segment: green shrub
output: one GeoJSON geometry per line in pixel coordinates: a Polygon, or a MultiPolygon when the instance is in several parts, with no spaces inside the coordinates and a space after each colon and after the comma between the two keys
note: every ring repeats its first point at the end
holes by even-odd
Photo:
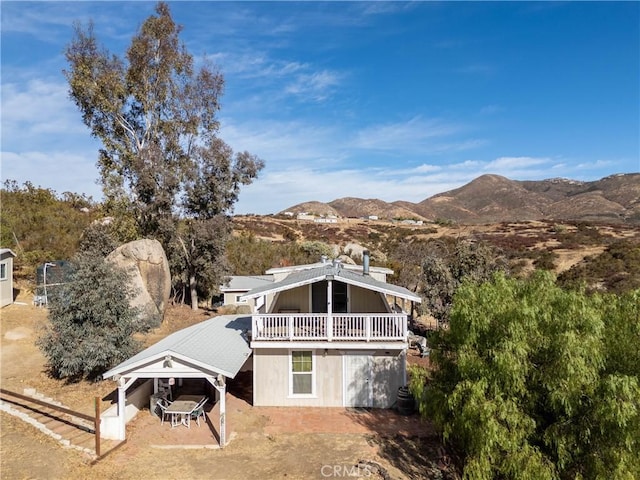
{"type": "Polygon", "coordinates": [[[138,329],[136,325],[136,310],[130,306],[130,300],[134,294],[126,273],[106,263],[102,257],[89,254],[79,254],[74,260],[71,281],[57,289],[49,302],[49,323],[37,342],[48,362],[50,373],[57,378],[66,378],[72,381],[84,379],[97,379],[105,371],[133,355],[139,348],[139,343],[132,336],[138,329]]]}
{"type": "Polygon", "coordinates": [[[565,291],[558,287],[549,272],[538,272],[526,281],[495,276],[493,281],[482,284],[463,283],[455,295],[449,329],[437,332],[430,342],[433,372],[412,372],[411,390],[418,399],[421,413],[433,420],[447,445],[459,453],[465,478],[502,479],[637,478],[640,473],[640,360],[637,346],[640,342],[640,290],[620,296],[587,295],[584,291],[565,291]]]}

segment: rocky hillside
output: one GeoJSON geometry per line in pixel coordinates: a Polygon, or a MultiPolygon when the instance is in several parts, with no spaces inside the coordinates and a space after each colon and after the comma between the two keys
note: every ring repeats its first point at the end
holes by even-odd
{"type": "Polygon", "coordinates": [[[615,223],[627,223],[640,224],[640,173],[612,175],[596,181],[586,182],[564,179],[551,179],[539,181],[516,181],[497,175],[483,175],[457,189],[435,195],[418,203],[399,201],[390,203],[375,199],[361,199],[349,197],[335,200],[327,204],[319,202],[308,202],[286,209],[294,213],[305,212],[321,215],[331,214],[343,217],[364,217],[375,215],[382,219],[409,219],[452,222],[462,224],[486,224],[490,223],[541,220],[570,220],[615,223]]]}

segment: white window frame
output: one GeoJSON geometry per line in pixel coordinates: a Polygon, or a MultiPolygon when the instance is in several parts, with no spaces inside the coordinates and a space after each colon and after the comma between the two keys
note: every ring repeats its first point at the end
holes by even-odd
{"type": "Polygon", "coordinates": [[[245,293],[241,293],[239,294],[235,294],[235,303],[238,304],[246,304],[247,302],[247,300],[245,299],[241,299],[241,298],[244,294],[245,293]]]}
{"type": "Polygon", "coordinates": [[[3,281],[8,279],[9,277],[8,273],[9,269],[8,266],[8,262],[4,262],[0,263],[0,281],[3,281]]]}
{"type": "Polygon", "coordinates": [[[289,385],[289,398],[317,398],[316,389],[316,372],[317,368],[316,351],[313,349],[290,349],[288,357],[289,385]],[[311,393],[293,393],[293,376],[299,374],[309,375],[309,372],[299,373],[293,373],[293,352],[311,352],[311,389],[311,393]]]}

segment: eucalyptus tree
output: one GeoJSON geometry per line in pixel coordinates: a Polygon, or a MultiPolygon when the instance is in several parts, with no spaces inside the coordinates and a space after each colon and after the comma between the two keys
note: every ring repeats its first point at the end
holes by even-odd
{"type": "Polygon", "coordinates": [[[235,154],[218,136],[220,126],[217,117],[224,85],[223,75],[205,60],[199,68],[194,67],[194,59],[179,38],[181,27],[174,22],[168,4],[161,2],[156,5],[155,14],[147,18],[133,38],[123,59],[98,44],[91,22],[87,27],[75,24],[75,36],[65,50],[69,68],[65,73],[70,87],[70,95],[82,113],[84,122],[101,142],[98,164],[106,204],[113,212],[133,215],[139,236],[153,237],[161,241],[171,260],[173,276],[187,278],[190,286],[192,308],[197,308],[198,279],[206,280],[199,289],[207,294],[207,286],[220,281],[225,273],[221,247],[210,249],[212,239],[224,243],[230,231],[225,225],[237,199],[240,186],[251,183],[263,166],[263,161],[246,152],[235,154]]]}

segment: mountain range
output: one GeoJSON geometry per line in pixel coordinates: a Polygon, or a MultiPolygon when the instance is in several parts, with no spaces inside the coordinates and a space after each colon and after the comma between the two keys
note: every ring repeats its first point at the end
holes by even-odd
{"type": "Polygon", "coordinates": [[[559,178],[536,181],[520,181],[493,174],[482,175],[460,188],[437,194],[417,203],[405,201],[386,202],[378,199],[366,199],[347,197],[325,203],[314,201],[297,204],[284,211],[295,213],[307,212],[314,215],[364,218],[375,216],[381,219],[410,219],[428,221],[444,221],[462,224],[482,224],[544,220],[568,220],[601,223],[623,223],[640,224],[640,173],[611,175],[596,181],[581,181],[559,178]]]}

